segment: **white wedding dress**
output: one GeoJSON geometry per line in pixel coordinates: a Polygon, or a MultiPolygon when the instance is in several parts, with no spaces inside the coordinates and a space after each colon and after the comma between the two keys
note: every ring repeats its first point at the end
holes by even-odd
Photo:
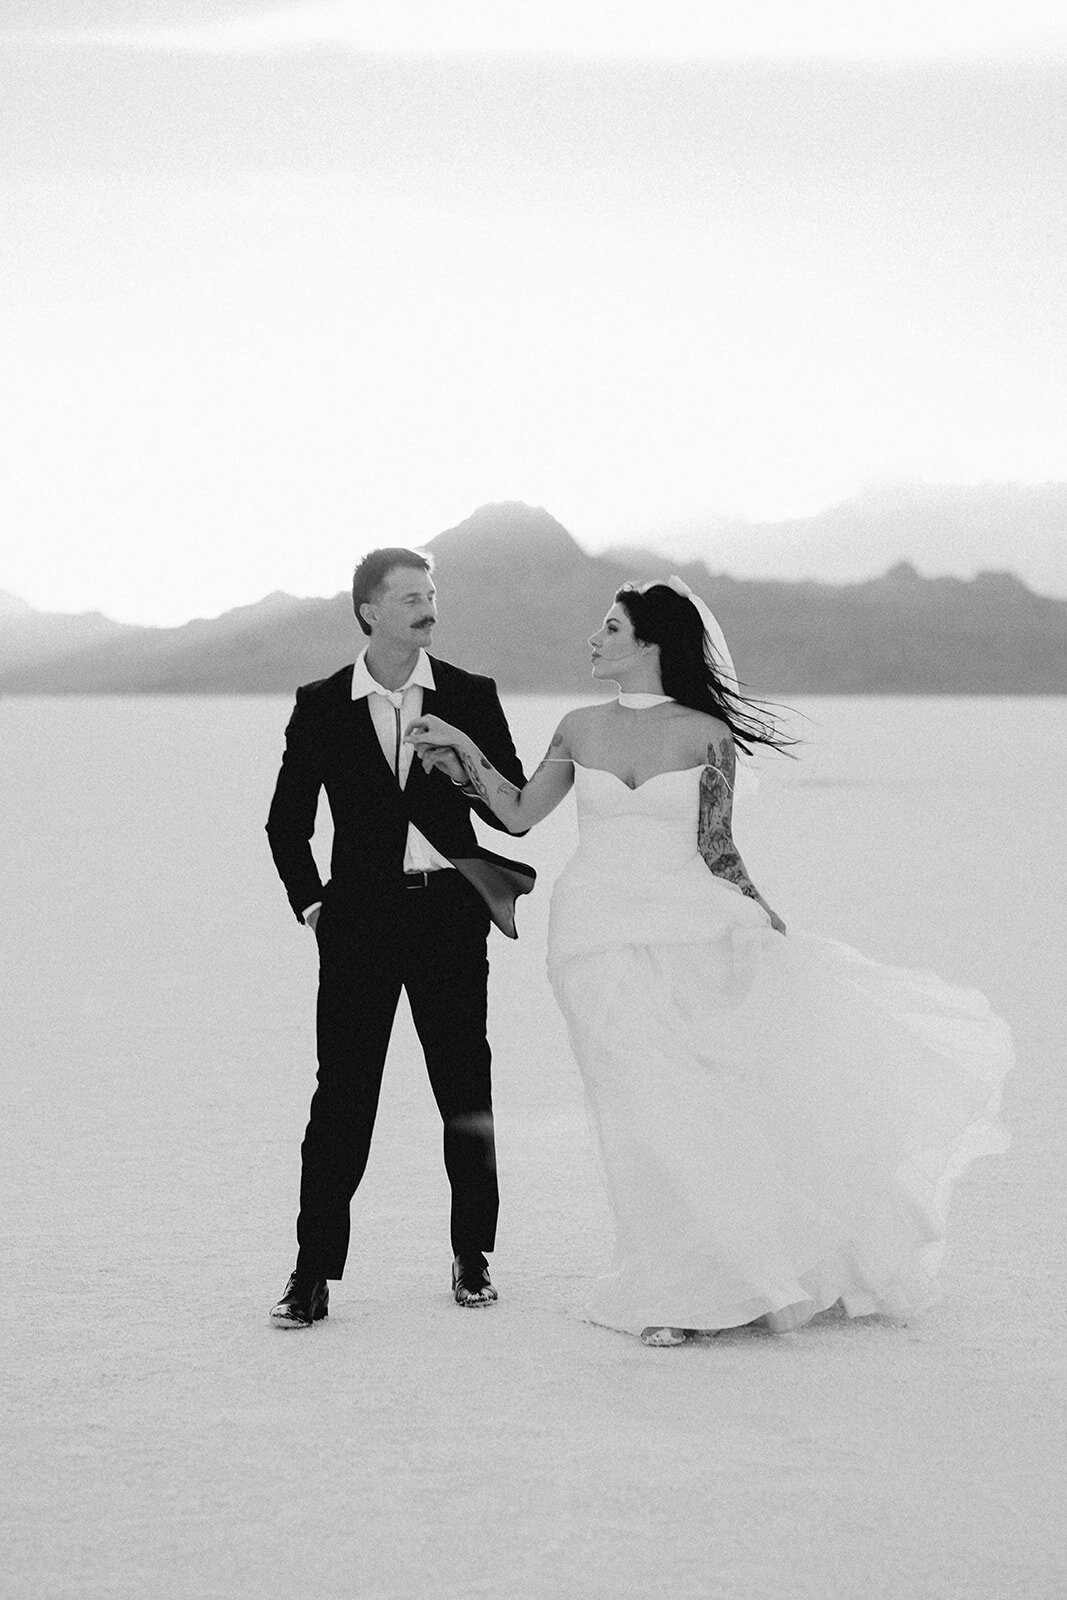
{"type": "Polygon", "coordinates": [[[998,1118],[1000,1084],[1013,1059],[1009,1031],[980,994],[952,987],[935,976],[876,964],[839,942],[772,930],[762,909],[732,884],[712,876],[696,848],[700,767],[663,773],[632,789],[611,772],[574,765],[581,843],[555,886],[550,914],[549,971],[582,1075],[595,1145],[614,1216],[616,1239],[611,1268],[596,1281],[588,1318],[634,1334],[650,1324],[710,1330],[738,1326],[772,1313],[776,1329],[793,1327],[840,1301],[849,1314],[903,1317],[930,1304],[944,1253],[946,1214],[953,1183],[974,1156],[1005,1150],[1008,1138],[998,1118]]]}

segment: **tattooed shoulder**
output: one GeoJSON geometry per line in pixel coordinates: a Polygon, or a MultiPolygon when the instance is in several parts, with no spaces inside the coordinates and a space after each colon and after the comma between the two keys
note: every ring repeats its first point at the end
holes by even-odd
{"type": "Polygon", "coordinates": [[[537,777],[550,762],[565,761],[569,759],[569,751],[566,747],[562,723],[552,737],[549,747],[532,776],[530,781],[537,777]]]}
{"type": "Polygon", "coordinates": [[[732,741],[727,733],[725,738],[709,741],[706,756],[707,763],[701,775],[699,796],[698,839],[701,852],[709,862],[721,856],[729,841],[732,792],[734,774],[732,741]]]}
{"type": "Polygon", "coordinates": [[[569,745],[565,732],[565,719],[557,728],[552,737],[548,748],[543,759],[542,765],[545,761],[568,759],[570,754],[569,745]]]}
{"type": "Polygon", "coordinates": [[[707,760],[709,767],[718,768],[732,789],[734,780],[736,761],[733,737],[728,729],[724,729],[722,734],[709,742],[707,749],[707,760]]]}

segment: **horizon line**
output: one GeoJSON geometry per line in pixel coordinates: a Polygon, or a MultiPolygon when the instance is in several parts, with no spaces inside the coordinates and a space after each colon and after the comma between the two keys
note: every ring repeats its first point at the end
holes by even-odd
{"type": "MultiPolygon", "coordinates": [[[[862,578],[836,579],[816,576],[784,577],[773,572],[739,575],[727,570],[713,570],[701,556],[684,557],[663,556],[664,567],[683,568],[702,567],[710,579],[724,580],[741,585],[778,584],[784,587],[815,586],[837,590],[854,589],[898,575],[919,583],[953,582],[967,585],[990,579],[1012,581],[1034,597],[1067,605],[1067,596],[1034,589],[1014,568],[980,567],[967,577],[952,571],[924,572],[910,556],[902,556],[885,568],[862,578]]],[[[97,616],[120,627],[159,633],[176,631],[198,623],[212,623],[238,612],[252,610],[271,601],[291,602],[294,606],[328,604],[341,598],[350,599],[350,588],[346,585],[329,594],[297,594],[281,587],[269,590],[254,600],[241,601],[212,613],[198,613],[179,622],[161,623],[116,616],[97,607],[71,611],[50,609],[28,600],[24,596],[0,585],[0,600],[17,602],[15,610],[0,609],[0,625],[31,617],[64,619],[97,616]]],[[[645,553],[640,546],[613,545],[600,552],[589,551],[575,538],[574,542],[586,559],[614,564],[626,556],[645,553]]],[[[433,539],[409,547],[418,552],[427,551],[437,535],[433,539]]]]}

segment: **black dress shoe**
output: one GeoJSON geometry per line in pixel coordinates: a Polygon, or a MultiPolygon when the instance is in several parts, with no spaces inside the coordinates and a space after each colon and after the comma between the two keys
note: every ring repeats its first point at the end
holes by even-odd
{"type": "Polygon", "coordinates": [[[313,1322],[326,1318],[328,1314],[329,1289],[326,1280],[295,1270],[289,1278],[283,1297],[273,1308],[270,1314],[271,1325],[284,1329],[310,1327],[313,1322]]]}
{"type": "Polygon", "coordinates": [[[491,1304],[498,1299],[497,1291],[491,1282],[487,1262],[483,1254],[479,1253],[471,1255],[457,1255],[454,1259],[452,1269],[452,1286],[456,1303],[464,1307],[478,1307],[491,1304]]]}

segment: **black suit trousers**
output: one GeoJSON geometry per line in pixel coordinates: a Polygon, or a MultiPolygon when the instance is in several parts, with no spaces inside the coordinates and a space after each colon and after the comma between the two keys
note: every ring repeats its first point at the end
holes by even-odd
{"type": "Polygon", "coordinates": [[[316,931],[320,961],[317,1013],[318,1075],[302,1150],[298,1266],[330,1279],[342,1277],[349,1242],[351,1201],[366,1168],[390,1035],[401,990],[406,992],[443,1126],[444,1161],[451,1187],[451,1245],[456,1254],[493,1249],[498,1208],[489,1047],[486,1036],[488,915],[481,899],[455,870],[433,874],[427,888],[407,888],[401,880],[355,886],[343,896],[327,893],[316,931]]]}

